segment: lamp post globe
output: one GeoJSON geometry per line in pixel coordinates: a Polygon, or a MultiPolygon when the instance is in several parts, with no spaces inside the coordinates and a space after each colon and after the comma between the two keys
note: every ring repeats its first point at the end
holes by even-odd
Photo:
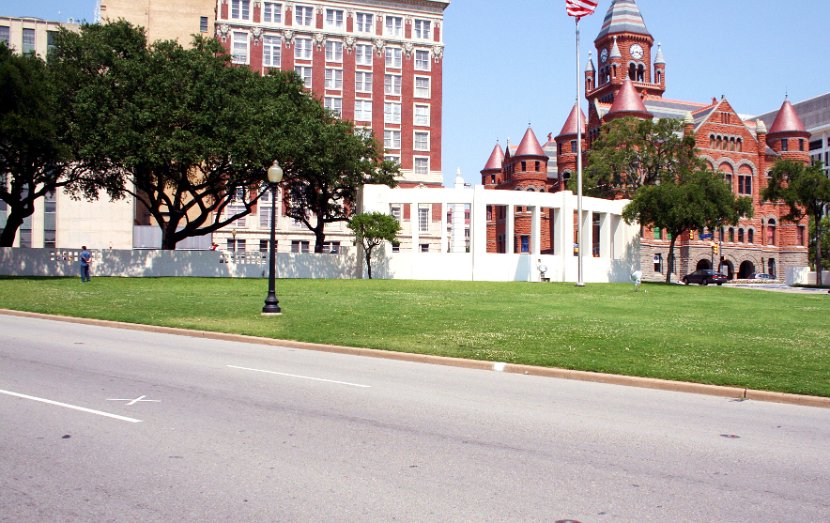
{"type": "Polygon", "coordinates": [[[268,294],[265,300],[262,312],[263,316],[280,315],[281,311],[278,300],[275,293],[275,267],[276,263],[275,246],[276,190],[279,183],[282,179],[284,172],[275,159],[273,163],[267,170],[267,177],[271,192],[271,212],[270,235],[269,264],[269,283],[268,294]]]}

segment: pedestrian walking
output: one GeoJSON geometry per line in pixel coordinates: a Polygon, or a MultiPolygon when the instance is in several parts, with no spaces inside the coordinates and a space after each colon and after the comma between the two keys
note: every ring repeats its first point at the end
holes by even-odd
{"type": "Polygon", "coordinates": [[[91,255],[86,246],[82,246],[82,251],[80,255],[80,266],[81,282],[90,282],[90,275],[91,255]]]}

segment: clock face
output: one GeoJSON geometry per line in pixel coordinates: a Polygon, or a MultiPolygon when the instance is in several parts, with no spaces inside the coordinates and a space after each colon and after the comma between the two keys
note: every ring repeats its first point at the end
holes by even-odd
{"type": "Polygon", "coordinates": [[[636,59],[641,59],[643,56],[643,50],[641,46],[637,44],[635,44],[631,46],[630,51],[631,55],[636,59]]]}
{"type": "Polygon", "coordinates": [[[607,61],[608,56],[608,52],[607,48],[603,49],[602,50],[600,56],[601,62],[604,63],[607,61]]]}

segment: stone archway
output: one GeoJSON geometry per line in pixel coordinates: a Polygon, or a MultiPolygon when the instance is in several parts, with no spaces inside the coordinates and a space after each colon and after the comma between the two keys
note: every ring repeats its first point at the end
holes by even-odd
{"type": "Polygon", "coordinates": [[[711,269],[711,265],[710,260],[706,259],[702,259],[697,262],[696,268],[695,270],[707,269],[711,269]]]}
{"type": "Polygon", "coordinates": [[[750,279],[755,272],[755,267],[752,262],[747,260],[741,263],[739,268],[738,275],[738,279],[750,279]]]}

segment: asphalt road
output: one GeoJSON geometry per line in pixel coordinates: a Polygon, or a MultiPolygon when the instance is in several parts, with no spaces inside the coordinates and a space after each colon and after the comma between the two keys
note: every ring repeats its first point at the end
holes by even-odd
{"type": "Polygon", "coordinates": [[[12,522],[70,521],[203,522],[430,521],[733,522],[830,521],[830,409],[747,401],[372,358],[116,329],[0,315],[0,520],[12,522]]]}

